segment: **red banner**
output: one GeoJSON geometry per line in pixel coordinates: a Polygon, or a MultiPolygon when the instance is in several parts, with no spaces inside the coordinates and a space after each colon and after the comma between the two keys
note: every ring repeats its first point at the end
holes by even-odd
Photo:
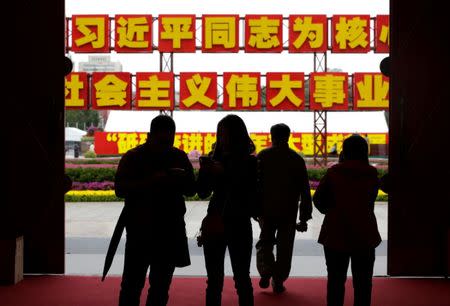
{"type": "Polygon", "coordinates": [[[195,15],[159,15],[159,41],[158,50],[161,52],[196,52],[196,19],[195,15]]]}
{"type": "Polygon", "coordinates": [[[111,73],[100,72],[92,74],[92,87],[91,92],[92,108],[100,110],[102,109],[117,110],[131,109],[131,74],[126,72],[119,72],[111,73]]]}
{"type": "Polygon", "coordinates": [[[328,24],[326,15],[289,15],[289,53],[326,52],[328,48],[328,24]]]}
{"type": "Polygon", "coordinates": [[[309,82],[310,88],[310,110],[348,110],[348,74],[339,72],[323,72],[319,73],[311,73],[309,82]]]}
{"type": "Polygon", "coordinates": [[[202,52],[206,53],[229,52],[235,53],[239,51],[239,15],[202,15],[202,52]]]}
{"type": "Polygon", "coordinates": [[[261,109],[260,84],[260,73],[252,72],[247,73],[245,72],[233,73],[227,72],[229,73],[224,73],[223,80],[224,98],[222,106],[224,110],[257,110],[261,109]]]}
{"type": "Polygon", "coordinates": [[[80,53],[110,53],[109,15],[72,15],[72,45],[71,50],[80,53]]]}
{"type": "Polygon", "coordinates": [[[134,53],[151,52],[153,51],[152,44],[152,28],[153,20],[151,15],[115,15],[115,46],[114,50],[119,53],[134,53]]]}
{"type": "Polygon", "coordinates": [[[73,72],[68,75],[65,79],[65,108],[69,110],[84,110],[88,109],[88,80],[87,73],[83,72],[73,72]]]}
{"type": "Polygon", "coordinates": [[[217,73],[199,72],[186,72],[184,73],[180,73],[180,109],[187,110],[213,110],[217,108],[217,73]]]}
{"type": "Polygon", "coordinates": [[[353,104],[355,110],[384,110],[389,108],[389,78],[385,76],[380,73],[355,73],[353,77],[353,104]]]}
{"type": "MultiPolygon", "coordinates": [[[[123,154],[129,150],[143,143],[147,140],[148,133],[128,132],[95,132],[95,152],[100,155],[114,155],[123,154]]],[[[188,154],[196,155],[196,156],[209,153],[213,144],[216,140],[216,133],[187,133],[179,132],[175,137],[174,146],[184,151],[188,154]]],[[[308,156],[313,155],[314,139],[313,133],[301,133],[293,132],[289,140],[289,146],[294,150],[308,156]]],[[[342,144],[345,139],[353,134],[350,133],[327,133],[327,151],[331,154],[338,154],[342,149],[342,144]]],[[[251,133],[250,136],[255,145],[256,153],[271,146],[271,138],[269,133],[251,133]]],[[[361,135],[365,137],[369,144],[374,145],[386,145],[388,142],[388,134],[384,133],[365,133],[361,135]]]]}
{"type": "Polygon", "coordinates": [[[332,52],[337,53],[368,53],[370,50],[370,15],[334,15],[332,18],[332,52]]]}
{"type": "Polygon", "coordinates": [[[266,110],[302,110],[305,108],[304,87],[304,73],[267,73],[266,78],[266,110]]]}
{"type": "Polygon", "coordinates": [[[273,52],[278,53],[283,51],[283,37],[282,33],[283,27],[283,15],[245,15],[245,52],[251,53],[260,52],[273,52]]]}
{"type": "Polygon", "coordinates": [[[389,22],[389,15],[377,15],[375,25],[375,52],[378,53],[389,53],[390,38],[389,29],[390,29],[389,22]]]}

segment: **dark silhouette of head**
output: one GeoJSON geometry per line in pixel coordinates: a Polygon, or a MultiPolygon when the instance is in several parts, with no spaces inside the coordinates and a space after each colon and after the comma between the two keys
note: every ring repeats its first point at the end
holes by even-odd
{"type": "Polygon", "coordinates": [[[343,141],[343,157],[344,161],[348,161],[353,160],[363,161],[368,163],[368,146],[367,142],[364,138],[359,135],[353,135],[343,141]]]}
{"type": "Polygon", "coordinates": [[[283,145],[283,144],[287,145],[290,137],[290,127],[283,123],[278,123],[280,124],[273,125],[270,130],[271,135],[272,143],[275,146],[283,145]]]}
{"type": "Polygon", "coordinates": [[[225,154],[243,155],[252,153],[255,149],[254,145],[248,134],[246,126],[243,120],[239,116],[230,114],[226,116],[221,120],[219,122],[217,128],[217,139],[214,152],[214,157],[219,158],[225,154]]]}
{"type": "Polygon", "coordinates": [[[174,120],[169,116],[163,115],[159,115],[153,119],[151,123],[150,130],[148,137],[148,141],[153,145],[163,148],[168,148],[173,146],[175,134],[175,130],[176,128],[174,120]]]}

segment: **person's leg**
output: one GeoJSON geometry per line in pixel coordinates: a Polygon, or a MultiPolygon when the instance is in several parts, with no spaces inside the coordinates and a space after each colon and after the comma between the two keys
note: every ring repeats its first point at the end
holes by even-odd
{"type": "Polygon", "coordinates": [[[231,223],[228,228],[227,241],[233,273],[234,277],[233,277],[239,300],[239,306],[253,306],[254,304],[253,288],[250,276],[250,265],[251,261],[253,237],[252,236],[252,229],[250,220],[242,220],[244,221],[231,223]]]}
{"type": "Polygon", "coordinates": [[[292,259],[293,248],[295,236],[295,229],[296,225],[295,220],[291,223],[289,220],[285,220],[278,223],[278,229],[276,237],[276,251],[277,249],[275,268],[273,272],[273,278],[274,290],[281,292],[285,290],[283,285],[284,281],[288,278],[290,272],[292,259]]]}
{"type": "Polygon", "coordinates": [[[125,250],[125,254],[124,267],[119,298],[119,306],[139,306],[141,292],[144,286],[148,267],[149,266],[148,261],[142,249],[143,247],[140,243],[131,239],[130,240],[128,235],[125,250]]]}
{"type": "Polygon", "coordinates": [[[226,245],[225,240],[220,239],[213,241],[208,241],[204,242],[203,248],[204,252],[205,263],[207,274],[206,302],[206,306],[221,306],[221,301],[224,279],[224,261],[225,257],[226,245]]]}
{"type": "Polygon", "coordinates": [[[166,306],[169,296],[168,294],[173,274],[175,267],[173,264],[161,263],[152,263],[150,266],[150,270],[149,277],[150,287],[148,291],[146,306],[166,306]]]}
{"type": "Polygon", "coordinates": [[[276,228],[274,222],[267,218],[262,218],[260,221],[261,232],[260,235],[259,240],[256,245],[256,261],[257,269],[261,277],[260,284],[260,288],[267,288],[270,283],[270,278],[273,274],[275,260],[273,252],[273,248],[275,243],[275,236],[276,228]]]}
{"type": "Polygon", "coordinates": [[[354,306],[370,306],[371,302],[372,282],[373,270],[375,258],[375,249],[370,249],[360,252],[352,253],[351,258],[351,266],[353,278],[354,298],[354,306]]]}
{"type": "Polygon", "coordinates": [[[344,306],[345,289],[345,285],[350,256],[349,254],[332,250],[326,247],[324,247],[328,276],[327,285],[327,306],[344,306]]]}

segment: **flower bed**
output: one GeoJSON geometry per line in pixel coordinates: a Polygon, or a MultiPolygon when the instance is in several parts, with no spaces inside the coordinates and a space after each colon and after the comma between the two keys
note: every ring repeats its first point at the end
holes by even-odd
{"type": "MultiPolygon", "coordinates": [[[[70,190],[65,196],[65,201],[68,202],[108,202],[123,201],[123,199],[116,197],[114,190],[70,190]]],[[[379,190],[378,195],[376,201],[387,201],[387,194],[379,190]]],[[[199,201],[201,200],[197,195],[195,196],[186,198],[187,201],[199,201]]],[[[311,190],[311,194],[314,195],[314,190],[311,190]]]]}

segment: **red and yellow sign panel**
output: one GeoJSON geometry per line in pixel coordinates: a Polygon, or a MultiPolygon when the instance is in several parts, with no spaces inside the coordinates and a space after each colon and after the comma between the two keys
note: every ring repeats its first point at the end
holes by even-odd
{"type": "Polygon", "coordinates": [[[368,53],[370,50],[370,15],[334,15],[332,18],[332,52],[339,53],[368,53]]]}
{"type": "Polygon", "coordinates": [[[305,108],[304,95],[304,73],[275,73],[266,73],[266,110],[302,110],[305,108]]]}
{"type": "Polygon", "coordinates": [[[213,110],[217,108],[217,74],[208,72],[185,72],[180,74],[180,109],[187,110],[213,110]]]}
{"type": "Polygon", "coordinates": [[[202,52],[206,53],[230,52],[239,52],[239,15],[202,15],[202,52]]]}
{"type": "Polygon", "coordinates": [[[309,82],[310,88],[310,110],[348,110],[348,77],[347,73],[335,72],[318,72],[316,73],[311,73],[309,82]]]}
{"type": "Polygon", "coordinates": [[[109,21],[109,15],[72,15],[72,44],[71,51],[82,53],[110,53],[109,21]]]}
{"type": "Polygon", "coordinates": [[[119,53],[129,53],[152,52],[152,15],[116,15],[114,21],[115,19],[115,51],[119,53]]]}
{"type": "Polygon", "coordinates": [[[195,15],[159,15],[159,43],[158,48],[160,52],[196,52],[196,20],[195,15]]]}
{"type": "MultiPolygon", "coordinates": [[[[110,155],[123,154],[135,147],[146,142],[148,135],[147,133],[129,132],[95,132],[95,152],[100,155],[110,155]]],[[[176,134],[174,144],[174,146],[188,153],[207,154],[212,150],[212,146],[216,139],[216,133],[185,133],[181,132],[176,134]]],[[[289,146],[294,150],[309,156],[313,155],[314,141],[314,137],[313,133],[301,133],[293,132],[289,140],[289,146]]],[[[327,149],[330,153],[335,147],[339,153],[342,148],[342,144],[345,139],[353,134],[350,133],[327,133],[327,149]]],[[[256,148],[255,152],[258,153],[262,150],[271,146],[271,138],[269,133],[251,133],[250,137],[254,143],[256,148]]],[[[361,136],[365,136],[370,144],[384,145],[388,143],[388,133],[366,133],[361,136]]]]}
{"type": "Polygon", "coordinates": [[[88,82],[87,73],[83,72],[74,72],[65,77],[65,108],[69,110],[83,110],[88,109],[88,82]]]}
{"type": "Polygon", "coordinates": [[[328,34],[327,15],[289,15],[289,53],[316,52],[326,52],[328,47],[328,34]]]}
{"type": "Polygon", "coordinates": [[[136,74],[136,101],[135,103],[136,109],[159,110],[174,110],[174,74],[171,72],[160,72],[150,73],[142,72],[136,74]]]}
{"type": "Polygon", "coordinates": [[[92,86],[91,91],[92,109],[103,109],[118,110],[131,109],[131,74],[126,72],[122,72],[108,73],[101,72],[92,74],[92,86]]]}
{"type": "Polygon", "coordinates": [[[353,104],[355,110],[387,110],[389,107],[389,78],[379,73],[355,73],[353,77],[353,104]]]}
{"type": "Polygon", "coordinates": [[[236,73],[228,73],[224,73],[223,78],[224,98],[222,108],[225,110],[254,110],[261,109],[260,84],[260,73],[253,72],[249,73],[242,72],[236,73]]]}
{"type": "Polygon", "coordinates": [[[282,33],[283,25],[283,15],[245,15],[245,52],[251,53],[260,52],[281,52],[283,49],[283,37],[282,33]]]}
{"type": "Polygon", "coordinates": [[[377,15],[376,17],[375,30],[375,52],[378,53],[389,53],[390,47],[390,41],[389,28],[390,30],[389,21],[389,15],[377,15]]]}

